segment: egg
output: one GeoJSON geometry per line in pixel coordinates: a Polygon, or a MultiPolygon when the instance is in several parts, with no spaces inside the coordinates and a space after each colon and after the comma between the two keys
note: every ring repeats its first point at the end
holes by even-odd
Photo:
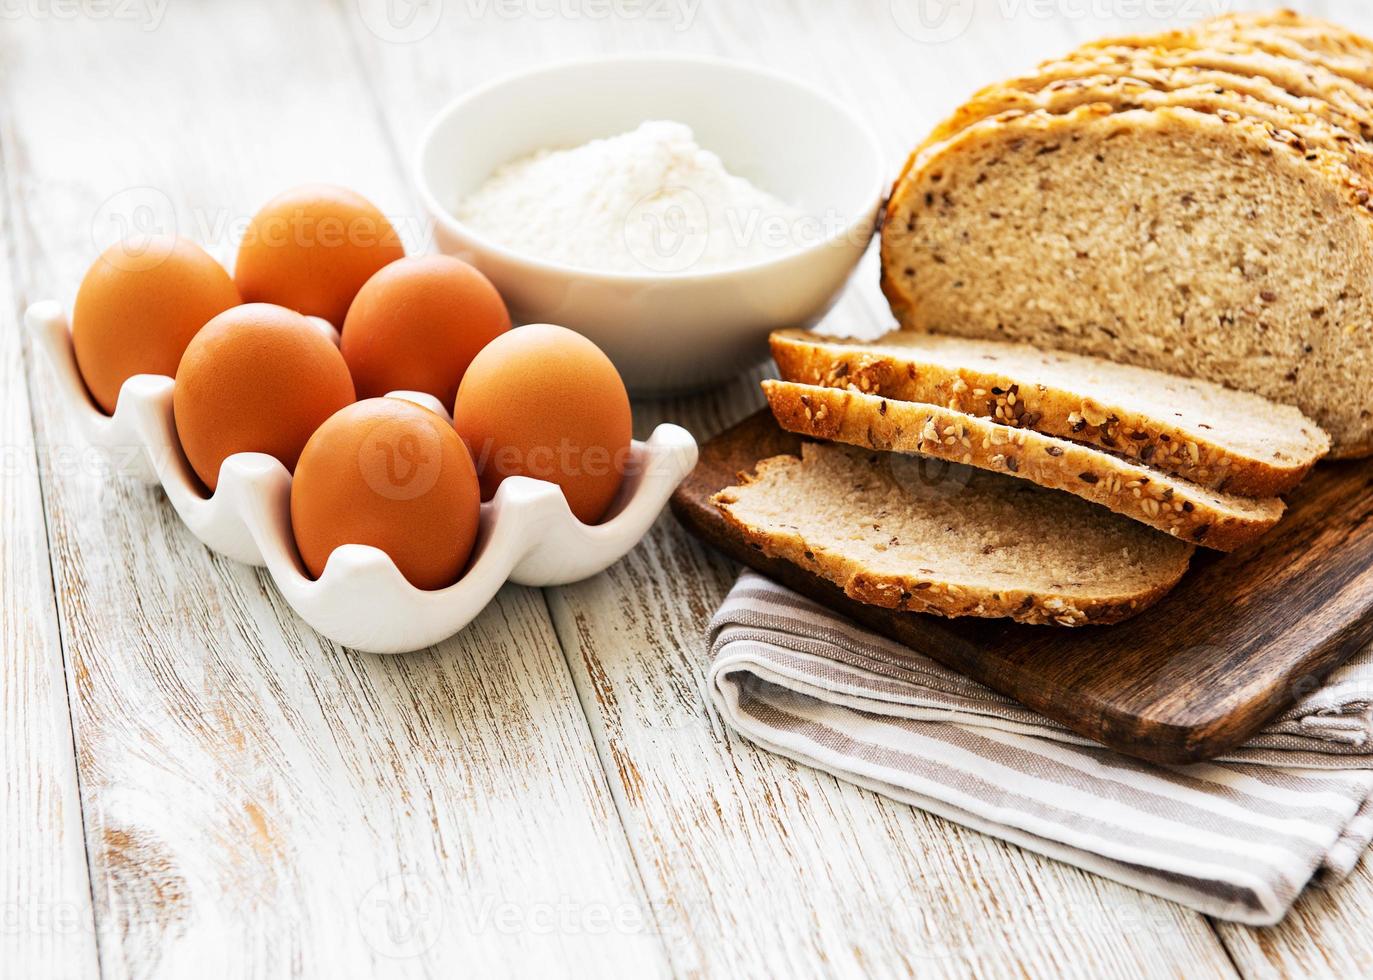
{"type": "Polygon", "coordinates": [[[338,326],[342,324],[353,298],[366,281],[383,266],[404,256],[404,247],[389,220],[367,198],[345,188],[318,184],[291,189],[270,200],[250,221],[238,250],[234,278],[245,302],[271,302],[308,315],[319,316],[338,326]]]}
{"type": "Polygon", "coordinates": [[[308,439],[328,417],[355,400],[352,382],[341,354],[328,336],[301,314],[272,304],[247,304],[225,311],[207,323],[188,345],[175,377],[173,404],[176,428],[187,460],[208,489],[215,491],[223,459],[236,452],[260,452],[274,456],[292,470],[308,439]]]}
{"type": "Polygon", "coordinates": [[[483,499],[490,499],[506,476],[521,475],[552,482],[560,486],[574,515],[585,524],[600,521],[619,490],[629,458],[632,419],[627,391],[613,364],[594,343],[569,329],[551,325],[528,325],[506,332],[490,342],[472,361],[460,384],[454,407],[454,425],[470,450],[480,477],[483,499]]]}
{"type": "Polygon", "coordinates": [[[77,292],[72,315],[72,339],[78,368],[94,400],[107,413],[113,413],[124,381],[139,373],[174,376],[188,343],[210,319],[240,302],[238,291],[225,269],[196,244],[176,236],[154,236],[117,243],[105,251],[88,270],[77,292]]]}
{"type": "Polygon", "coordinates": [[[446,418],[400,398],[374,398],[357,402],[335,413],[309,438],[296,468],[291,491],[291,515],[295,541],[306,568],[317,579],[335,548],[349,543],[371,545],[387,554],[410,583],[426,591],[452,585],[465,567],[476,540],[480,515],[480,487],[470,455],[446,418]]]}
{"type": "Polygon", "coordinates": [[[511,327],[510,317],[498,292],[486,277],[467,263],[449,256],[435,255],[406,258],[389,264],[372,276],[358,293],[349,310],[342,330],[341,351],[349,366],[360,398],[384,395],[392,390],[412,390],[432,394],[445,405],[452,405],[462,377],[473,357],[490,341],[511,327]]]}

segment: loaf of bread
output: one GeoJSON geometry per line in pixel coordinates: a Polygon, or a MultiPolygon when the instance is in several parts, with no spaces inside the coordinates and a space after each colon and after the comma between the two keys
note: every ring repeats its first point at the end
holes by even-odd
{"type": "Polygon", "coordinates": [[[1252,498],[1211,490],[1177,476],[1108,452],[1026,428],[1015,428],[936,405],[889,399],[859,392],[781,381],[763,382],[773,415],[784,429],[813,438],[836,441],[872,450],[918,454],[996,472],[1071,494],[1178,538],[1221,551],[1233,551],[1255,540],[1276,523],[1286,508],[1279,498],[1252,498]]]}
{"type": "Polygon", "coordinates": [[[1185,573],[1194,547],[1074,497],[994,473],[929,460],[936,472],[923,471],[918,458],[865,452],[831,444],[805,443],[800,456],[779,456],[762,461],[740,485],[721,490],[713,499],[727,520],[755,547],[770,556],[787,560],[836,584],[855,600],[890,608],[950,616],[1008,617],[1022,622],[1068,626],[1120,622],[1160,599],[1185,573]]]}
{"type": "Polygon", "coordinates": [[[846,389],[906,402],[928,403],[1014,427],[1027,428],[1105,449],[1214,490],[1251,497],[1268,497],[1289,491],[1330,447],[1327,435],[1297,409],[1209,382],[1182,378],[1087,356],[1040,350],[1021,344],[897,331],[872,341],[837,339],[793,329],[773,333],[770,347],[783,380],[846,389]]]}
{"type": "Polygon", "coordinates": [[[1067,350],[1208,381],[1301,409],[1329,433],[1335,456],[1373,453],[1373,408],[1362,388],[1373,369],[1373,171],[1362,138],[1373,133],[1373,47],[1334,25],[1286,14],[1227,17],[1184,32],[1095,43],[1031,76],[980,92],[911,157],[888,202],[882,233],[883,286],[895,314],[907,329],[976,338],[1021,341],[1044,349],[1067,350]]]}

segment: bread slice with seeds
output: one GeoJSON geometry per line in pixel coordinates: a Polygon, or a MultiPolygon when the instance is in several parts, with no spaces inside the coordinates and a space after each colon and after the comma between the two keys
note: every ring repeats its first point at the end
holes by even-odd
{"type": "Polygon", "coordinates": [[[1272,497],[1292,489],[1330,448],[1327,434],[1297,409],[1211,383],[1076,354],[1043,350],[1022,344],[896,331],[872,341],[829,338],[799,330],[774,331],[770,345],[783,380],[847,389],[901,401],[929,403],[1010,426],[1027,428],[1113,451],[1211,489],[1251,497],[1272,497]]]}
{"type": "Polygon", "coordinates": [[[1237,550],[1257,539],[1279,520],[1285,508],[1281,499],[1242,497],[1208,489],[1168,473],[1108,452],[1031,430],[1011,428],[986,419],[925,403],[891,400],[874,395],[783,381],[764,381],[764,388],[775,418],[783,429],[813,438],[831,440],[872,450],[919,454],[1005,474],[1055,490],[1062,490],[1178,538],[1221,551],[1237,550]]]}
{"type": "Polygon", "coordinates": [[[884,290],[902,326],[919,331],[1025,342],[1044,349],[1070,350],[1216,383],[1299,408],[1329,433],[1337,456],[1373,452],[1373,412],[1365,393],[1373,368],[1373,201],[1368,184],[1332,154],[1275,140],[1261,125],[1176,107],[1116,112],[1092,104],[1063,113],[1006,113],[974,124],[926,152],[897,184],[889,200],[881,240],[884,290]]]}
{"type": "Polygon", "coordinates": [[[859,601],[889,608],[949,616],[1008,617],[1022,622],[1068,626],[1118,622],[1137,614],[1166,594],[1186,572],[1193,546],[1071,496],[993,473],[942,463],[942,476],[932,477],[907,465],[908,457],[868,453],[837,445],[806,443],[798,456],[777,456],[758,463],[753,474],[711,498],[726,519],[755,549],[820,575],[859,601]]]}

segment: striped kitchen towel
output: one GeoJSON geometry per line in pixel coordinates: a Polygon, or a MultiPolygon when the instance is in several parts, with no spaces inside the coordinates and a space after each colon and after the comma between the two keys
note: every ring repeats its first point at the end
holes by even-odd
{"type": "Polygon", "coordinates": [[[1128,758],[1082,738],[1045,718],[752,572],[743,573],[711,624],[712,661],[707,678],[708,696],[727,724],[762,747],[885,795],[1216,917],[1255,925],[1277,923],[1308,883],[1341,879],[1354,868],[1373,836],[1373,651],[1353,659],[1245,746],[1210,764],[1166,767],[1128,758]]]}

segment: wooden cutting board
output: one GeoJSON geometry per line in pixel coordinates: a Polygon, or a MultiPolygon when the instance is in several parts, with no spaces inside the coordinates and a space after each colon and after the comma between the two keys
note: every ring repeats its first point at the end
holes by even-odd
{"type": "Polygon", "coordinates": [[[802,438],[782,431],[764,410],[702,445],[699,466],[673,496],[672,511],[689,530],[734,559],[1038,711],[1081,734],[1129,755],[1164,763],[1207,761],[1239,744],[1319,682],[1327,672],[1373,641],[1373,460],[1322,464],[1291,496],[1289,512],[1274,530],[1247,549],[1226,555],[1199,549],[1188,574],[1166,599],[1125,624],[1068,629],[971,618],[951,619],[866,606],[848,599],[839,588],[795,565],[763,556],[732,532],[708,498],[767,456],[798,453],[802,438]]]}

